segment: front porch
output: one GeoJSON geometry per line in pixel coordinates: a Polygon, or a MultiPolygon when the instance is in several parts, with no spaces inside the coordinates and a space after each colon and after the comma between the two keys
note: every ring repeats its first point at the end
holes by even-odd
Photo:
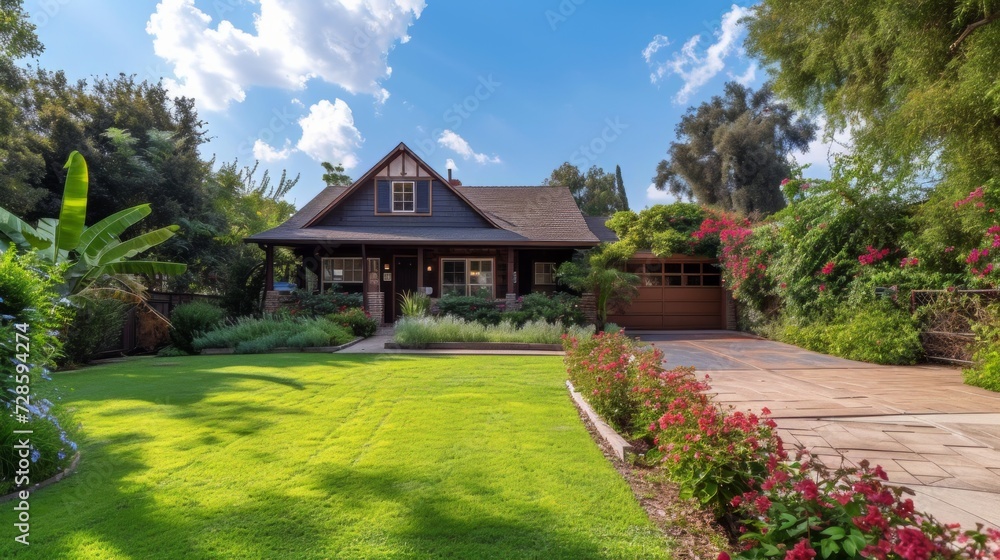
{"type": "MultiPolygon", "coordinates": [[[[402,293],[424,293],[434,299],[447,295],[467,295],[506,300],[508,305],[513,305],[517,298],[532,292],[556,292],[555,268],[573,257],[573,249],[558,247],[403,245],[288,245],[297,260],[294,278],[284,278],[312,293],[323,292],[337,286],[340,291],[362,294],[365,308],[373,317],[380,317],[382,324],[392,324],[399,316],[399,300],[402,293]]],[[[275,250],[279,245],[262,245],[265,252],[265,311],[275,312],[292,299],[275,288],[275,250]]]]}

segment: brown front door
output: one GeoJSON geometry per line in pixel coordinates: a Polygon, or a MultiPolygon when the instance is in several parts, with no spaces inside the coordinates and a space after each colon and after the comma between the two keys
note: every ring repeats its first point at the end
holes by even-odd
{"type": "Polygon", "coordinates": [[[393,283],[392,322],[401,317],[400,308],[400,299],[403,293],[411,293],[417,290],[417,257],[406,257],[396,256],[394,260],[393,283]]]}

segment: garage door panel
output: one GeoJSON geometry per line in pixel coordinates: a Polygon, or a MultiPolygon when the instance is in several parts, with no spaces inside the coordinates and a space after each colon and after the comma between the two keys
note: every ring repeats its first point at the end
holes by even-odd
{"type": "Polygon", "coordinates": [[[659,329],[664,328],[662,325],[662,315],[609,315],[608,320],[611,322],[623,327],[639,329],[659,329]]]}
{"type": "Polygon", "coordinates": [[[646,258],[641,260],[638,270],[645,270],[643,278],[649,283],[670,285],[640,286],[637,295],[626,308],[609,315],[609,320],[621,326],[636,329],[723,329],[723,317],[725,292],[723,288],[698,285],[704,283],[701,274],[709,274],[700,262],[663,260],[658,268],[653,260],[646,258]],[[677,278],[657,275],[662,270],[666,276],[677,272],[677,278]],[[678,263],[691,269],[676,269],[678,263]],[[674,279],[685,285],[672,285],[674,279]],[[678,270],[683,270],[683,279],[678,270]]]}

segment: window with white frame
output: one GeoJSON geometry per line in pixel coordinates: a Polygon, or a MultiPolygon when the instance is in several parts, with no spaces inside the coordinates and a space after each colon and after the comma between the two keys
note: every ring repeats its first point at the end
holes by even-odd
{"type": "Polygon", "coordinates": [[[490,298],[494,297],[494,263],[492,259],[442,259],[441,263],[442,277],[441,291],[442,295],[448,295],[477,296],[490,298]]]}
{"type": "Polygon", "coordinates": [[[415,212],[415,191],[413,182],[392,182],[392,212],[415,212]]]}
{"type": "Polygon", "coordinates": [[[332,284],[361,283],[363,280],[363,275],[362,260],[359,256],[350,258],[322,258],[322,277],[323,291],[326,291],[332,284]]]}
{"type": "Polygon", "coordinates": [[[552,285],[556,284],[556,263],[552,262],[534,262],[534,285],[552,285]]]}

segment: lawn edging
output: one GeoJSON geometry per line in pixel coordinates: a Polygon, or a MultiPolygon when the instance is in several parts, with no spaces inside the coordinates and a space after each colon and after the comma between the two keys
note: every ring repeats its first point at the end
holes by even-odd
{"type": "Polygon", "coordinates": [[[435,350],[507,350],[544,351],[563,352],[563,346],[559,344],[529,343],[503,342],[447,342],[416,344],[403,344],[395,342],[386,342],[384,346],[387,349],[412,349],[435,350]]]}
{"type": "Polygon", "coordinates": [[[74,456],[69,466],[47,479],[33,485],[27,488],[16,490],[4,496],[0,496],[0,504],[16,499],[18,499],[20,493],[26,491],[30,494],[55,483],[58,482],[71,474],[76,470],[81,456],[79,450],[74,456]]]}
{"type": "Polygon", "coordinates": [[[580,409],[584,412],[595,427],[599,435],[607,442],[619,459],[624,461],[627,454],[633,453],[633,446],[619,434],[598,415],[575,388],[569,380],[566,380],[566,384],[572,398],[580,409]]]}
{"type": "MultiPolygon", "coordinates": [[[[347,348],[356,344],[366,337],[357,337],[346,343],[335,346],[303,347],[304,348],[284,347],[277,347],[266,353],[333,353],[347,348]]],[[[235,353],[235,348],[206,348],[200,351],[200,355],[229,355],[235,353]]]]}

